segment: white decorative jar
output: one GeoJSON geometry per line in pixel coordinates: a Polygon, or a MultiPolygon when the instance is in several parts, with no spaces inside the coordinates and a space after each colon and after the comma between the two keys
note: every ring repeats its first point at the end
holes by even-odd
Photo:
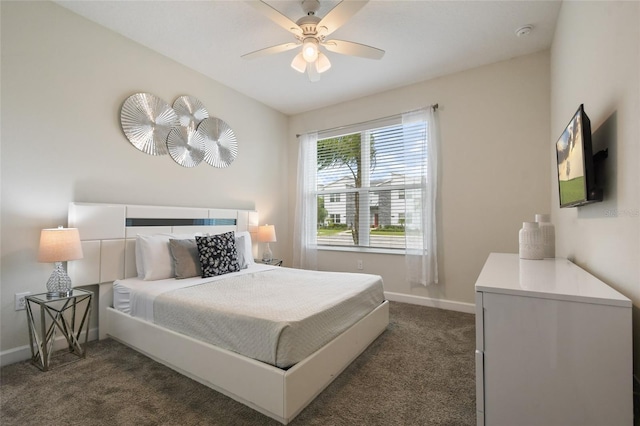
{"type": "Polygon", "coordinates": [[[551,222],[549,214],[535,214],[535,220],[538,224],[540,229],[541,229],[543,241],[543,248],[544,258],[555,258],[555,227],[551,222]]]}
{"type": "Polygon", "coordinates": [[[519,256],[521,259],[540,260],[544,258],[544,254],[542,230],[540,228],[538,222],[523,222],[523,226],[519,233],[519,256]]]}

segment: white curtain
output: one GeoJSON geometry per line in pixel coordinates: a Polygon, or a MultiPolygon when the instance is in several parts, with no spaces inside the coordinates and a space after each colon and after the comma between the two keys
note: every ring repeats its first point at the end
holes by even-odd
{"type": "Polygon", "coordinates": [[[317,146],[318,133],[310,133],[299,136],[299,152],[298,159],[296,205],[294,222],[293,261],[294,268],[317,270],[317,203],[316,196],[317,146]]]}
{"type": "Polygon", "coordinates": [[[415,136],[417,124],[420,131],[420,148],[416,150],[416,145],[410,144],[411,156],[420,156],[420,166],[422,171],[417,188],[411,190],[405,195],[406,221],[405,229],[406,247],[406,276],[409,284],[420,284],[426,286],[438,283],[437,253],[436,214],[438,163],[438,152],[439,140],[436,109],[431,107],[424,110],[403,114],[403,130],[415,136]],[[424,123],[423,127],[416,123],[424,123]]]}

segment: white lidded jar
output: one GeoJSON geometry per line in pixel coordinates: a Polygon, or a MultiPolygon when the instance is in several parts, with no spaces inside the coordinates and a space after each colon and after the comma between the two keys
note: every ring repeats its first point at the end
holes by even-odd
{"type": "Polygon", "coordinates": [[[549,214],[535,214],[535,220],[538,224],[541,230],[543,239],[543,252],[544,258],[555,258],[555,226],[551,223],[549,214]]]}
{"type": "Polygon", "coordinates": [[[523,226],[519,233],[519,257],[522,259],[539,260],[544,258],[543,238],[542,231],[537,222],[523,222],[523,226]]]}

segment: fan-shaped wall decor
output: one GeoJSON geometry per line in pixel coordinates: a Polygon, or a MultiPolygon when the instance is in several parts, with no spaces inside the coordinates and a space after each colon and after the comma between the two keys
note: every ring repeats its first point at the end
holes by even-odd
{"type": "Polygon", "coordinates": [[[120,118],[122,128],[126,136],[133,145],[141,151],[151,155],[164,155],[168,153],[166,142],[168,134],[172,128],[179,125],[178,116],[169,104],[154,95],[147,93],[136,93],[125,100],[122,106],[120,118]]]}
{"type": "Polygon", "coordinates": [[[136,93],[125,100],[122,106],[120,117],[122,129],[130,142],[139,150],[151,155],[164,155],[169,153],[175,162],[185,167],[195,167],[203,160],[212,166],[219,168],[227,167],[236,159],[238,150],[236,138],[234,133],[225,121],[210,116],[206,108],[197,98],[187,95],[180,96],[173,102],[173,108],[163,100],[150,93],[136,93]]]}
{"type": "Polygon", "coordinates": [[[202,103],[196,98],[192,96],[184,95],[176,99],[173,104],[173,108],[177,115],[181,126],[186,127],[191,130],[195,131],[202,120],[209,117],[208,112],[202,103]]]}
{"type": "Polygon", "coordinates": [[[212,117],[203,120],[198,127],[198,133],[201,133],[204,137],[205,154],[204,159],[207,163],[215,167],[222,168],[227,167],[235,160],[238,151],[236,138],[234,133],[227,123],[220,119],[212,117]]]}
{"type": "Polygon", "coordinates": [[[170,132],[167,139],[167,145],[170,156],[174,159],[174,161],[184,167],[193,167],[198,165],[203,160],[205,153],[204,136],[195,130],[189,130],[188,128],[180,126],[181,127],[174,127],[170,132]]]}

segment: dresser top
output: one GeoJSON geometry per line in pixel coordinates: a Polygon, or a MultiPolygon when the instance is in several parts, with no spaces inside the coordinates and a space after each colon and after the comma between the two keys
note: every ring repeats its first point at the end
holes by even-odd
{"type": "Polygon", "coordinates": [[[488,258],[475,284],[476,291],[509,294],[542,298],[547,298],[628,307],[632,306],[630,299],[626,297],[592,275],[566,259],[525,260],[519,258],[518,254],[491,253],[488,258]]]}

